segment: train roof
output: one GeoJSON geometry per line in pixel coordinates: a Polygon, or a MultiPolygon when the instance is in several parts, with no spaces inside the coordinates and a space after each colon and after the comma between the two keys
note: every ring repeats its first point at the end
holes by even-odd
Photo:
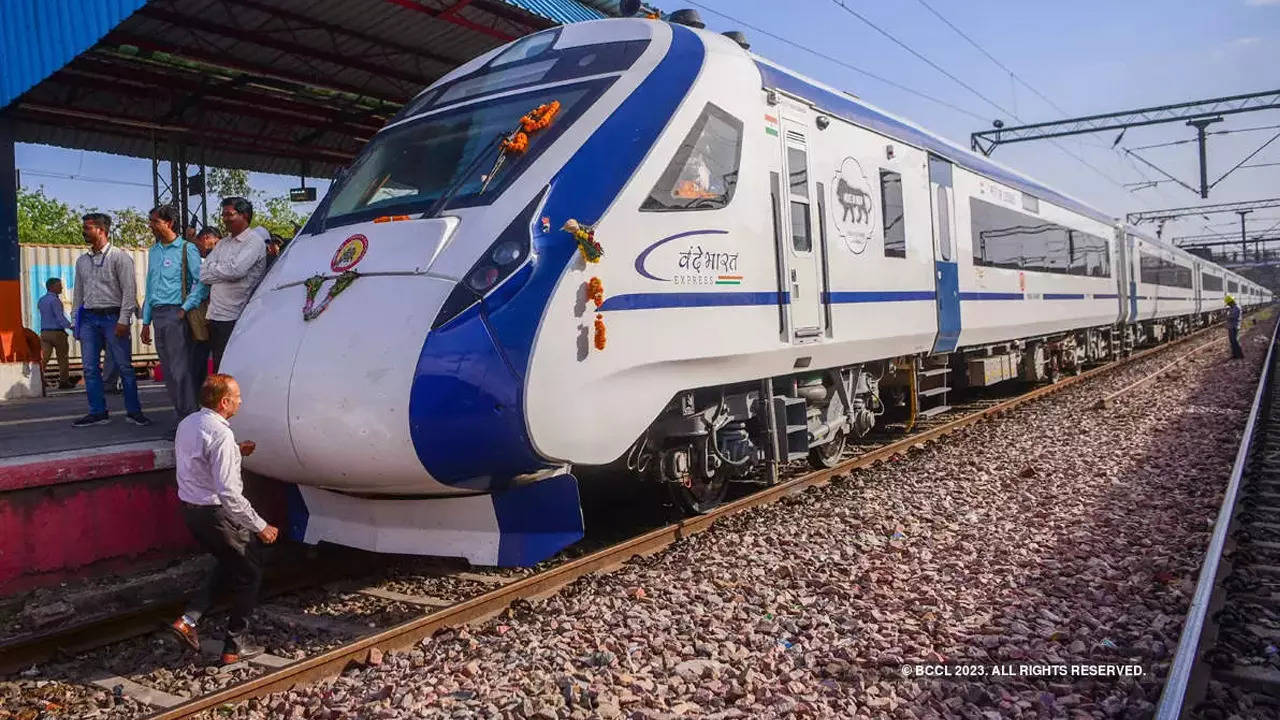
{"type": "Polygon", "coordinates": [[[906,120],[891,114],[872,105],[750,52],[760,70],[765,87],[781,90],[814,103],[825,111],[900,141],[923,149],[945,158],[955,164],[1036,197],[1113,226],[1118,220],[1076,199],[1052,189],[1012,169],[963,148],[906,120]]]}

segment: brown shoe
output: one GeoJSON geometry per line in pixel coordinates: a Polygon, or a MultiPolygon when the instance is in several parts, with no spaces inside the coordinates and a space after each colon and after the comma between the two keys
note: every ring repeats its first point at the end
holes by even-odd
{"type": "Polygon", "coordinates": [[[233,648],[229,646],[225,647],[221,655],[221,664],[225,666],[262,655],[265,651],[264,647],[253,645],[239,645],[233,648]]]}
{"type": "Polygon", "coordinates": [[[184,617],[180,617],[169,626],[170,629],[178,639],[196,652],[200,652],[200,645],[196,628],[195,626],[188,623],[184,617]]]}

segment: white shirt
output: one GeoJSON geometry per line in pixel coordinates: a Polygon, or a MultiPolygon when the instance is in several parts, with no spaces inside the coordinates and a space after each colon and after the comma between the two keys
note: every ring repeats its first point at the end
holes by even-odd
{"type": "Polygon", "coordinates": [[[207,312],[207,319],[218,321],[233,321],[238,319],[252,292],[264,273],[266,261],[266,247],[265,240],[270,235],[263,227],[250,227],[238,235],[221,238],[200,265],[200,281],[210,287],[210,302],[207,312]]]}
{"type": "Polygon", "coordinates": [[[219,414],[207,408],[201,408],[198,412],[190,414],[179,423],[175,438],[175,451],[179,500],[196,505],[221,505],[234,522],[255,532],[262,530],[268,525],[256,512],[243,494],[240,450],[227,420],[219,414]]]}

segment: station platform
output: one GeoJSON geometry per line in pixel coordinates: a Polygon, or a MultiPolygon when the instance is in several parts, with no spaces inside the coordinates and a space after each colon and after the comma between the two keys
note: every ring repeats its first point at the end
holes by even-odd
{"type": "MultiPolygon", "coordinates": [[[[195,546],[181,519],[176,491],[172,437],[177,418],[162,383],[140,380],[139,393],[144,414],[154,422],[147,428],[126,422],[122,394],[107,394],[111,423],[79,429],[70,424],[88,412],[84,389],[52,392],[47,397],[0,402],[0,596],[55,584],[74,578],[88,577],[162,563],[190,553],[195,546]]],[[[246,492],[267,519],[284,517],[283,487],[269,480],[246,477],[246,492]]]]}

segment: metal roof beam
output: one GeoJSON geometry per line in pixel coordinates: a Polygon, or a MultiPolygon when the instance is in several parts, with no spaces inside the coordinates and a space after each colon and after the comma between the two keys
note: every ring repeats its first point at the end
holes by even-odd
{"type": "Polygon", "coordinates": [[[297,22],[304,22],[312,26],[332,33],[358,39],[380,48],[389,48],[404,54],[429,60],[447,66],[443,69],[447,72],[466,61],[466,59],[449,58],[422,48],[416,48],[394,42],[358,31],[324,22],[255,0],[221,0],[223,3],[251,8],[272,16],[288,19],[297,22]]]}
{"type": "Polygon", "coordinates": [[[203,18],[190,16],[151,5],[147,5],[136,11],[142,15],[178,26],[191,32],[205,32],[241,42],[247,42],[287,53],[303,59],[318,60],[342,68],[349,67],[363,71],[373,76],[394,78],[411,84],[420,89],[432,83],[434,79],[400,71],[395,68],[364,62],[358,59],[288,41],[270,37],[259,32],[226,26],[203,18]]]}
{"type": "MultiPolygon", "coordinates": [[[[1178,247],[1189,250],[1199,248],[1206,248],[1222,246],[1239,246],[1243,243],[1266,243],[1280,241],[1280,235],[1268,235],[1270,236],[1251,237],[1247,237],[1243,240],[1238,236],[1232,239],[1227,239],[1216,241],[1207,241],[1195,242],[1184,244],[1178,244],[1178,247]]],[[[1174,242],[1184,241],[1190,238],[1175,238],[1174,242]]]]}
{"type": "MultiPolygon", "coordinates": [[[[321,121],[340,122],[352,133],[374,133],[381,129],[383,122],[372,121],[362,124],[361,119],[330,105],[299,102],[294,99],[236,87],[225,83],[217,85],[194,83],[180,76],[138,68],[122,68],[115,64],[89,60],[64,69],[55,75],[55,80],[68,81],[72,78],[86,78],[117,84],[121,87],[133,86],[144,90],[151,86],[157,86],[183,93],[215,97],[234,104],[280,111],[305,124],[317,124],[321,121]],[[111,72],[118,69],[125,70],[128,75],[121,76],[111,72]]],[[[80,84],[88,86],[83,79],[80,84]]]]}
{"type": "MultiPolygon", "coordinates": [[[[300,146],[287,139],[266,138],[261,135],[230,130],[214,129],[194,129],[182,126],[164,124],[143,120],[99,115],[78,109],[23,102],[16,105],[20,116],[28,114],[57,116],[74,122],[80,120],[88,131],[104,132],[103,125],[111,125],[146,133],[134,136],[151,138],[150,132],[155,131],[188,136],[195,139],[194,144],[206,142],[211,138],[216,138],[225,143],[226,139],[247,140],[248,145],[235,145],[246,154],[309,160],[340,165],[350,163],[356,153],[310,145],[306,146],[312,152],[299,152],[300,146]]],[[[223,144],[222,150],[230,146],[223,144]]]]}
{"type": "Polygon", "coordinates": [[[999,145],[1018,142],[1093,133],[1108,130],[1184,121],[1230,114],[1280,108],[1280,89],[1263,92],[1232,96],[1075,118],[1065,120],[999,128],[971,134],[971,148],[988,156],[999,145]]]}
{"type": "Polygon", "coordinates": [[[425,14],[433,18],[452,23],[495,38],[505,43],[515,40],[519,37],[473,21],[462,16],[455,8],[459,10],[471,0],[461,1],[455,6],[440,11],[420,4],[415,0],[384,0],[392,4],[425,14]]]}
{"type": "MultiPolygon", "coordinates": [[[[278,123],[290,123],[310,128],[322,128],[339,130],[361,143],[365,142],[377,132],[378,128],[360,127],[308,113],[306,107],[290,108],[275,106],[228,92],[210,92],[209,96],[218,97],[221,104],[235,107],[225,112],[278,123]]],[[[187,91],[194,88],[180,83],[171,83],[159,78],[151,78],[146,85],[117,81],[111,92],[142,98],[155,98],[154,88],[158,87],[170,90],[187,91]]],[[[102,88],[102,81],[89,73],[78,75],[73,71],[63,70],[54,76],[53,81],[91,88],[102,88]]],[[[194,132],[199,132],[203,126],[186,123],[178,117],[149,118],[155,122],[166,125],[175,124],[188,127],[194,132]]]]}
{"type": "Polygon", "coordinates": [[[386,104],[390,113],[396,111],[409,100],[410,96],[382,96],[352,85],[331,79],[319,81],[288,71],[231,58],[225,53],[219,53],[174,42],[159,41],[152,37],[144,37],[114,30],[104,39],[107,44],[127,45],[151,52],[161,52],[225,68],[230,71],[247,73],[258,77],[272,79],[329,92],[349,94],[386,104]]]}
{"type": "Polygon", "coordinates": [[[1136,225],[1144,222],[1169,220],[1192,215],[1204,215],[1256,210],[1275,207],[1280,207],[1280,198],[1267,199],[1223,204],[1186,207],[1130,213],[1126,217],[1126,222],[1132,225],[1136,225]]]}

